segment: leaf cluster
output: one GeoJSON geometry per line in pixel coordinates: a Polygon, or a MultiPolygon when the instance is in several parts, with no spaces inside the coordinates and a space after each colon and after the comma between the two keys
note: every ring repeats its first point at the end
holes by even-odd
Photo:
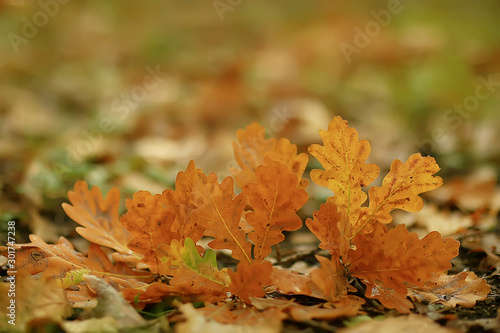
{"type": "MultiPolygon", "coordinates": [[[[389,229],[394,208],[417,213],[424,204],[419,194],[438,188],[443,182],[436,174],[440,169],[433,158],[414,154],[405,162],[395,160],[380,187],[371,186],[367,195],[363,189],[378,177],[379,166],[366,163],[371,149],[367,140],[359,140],[357,131],[340,117],[334,117],[326,130],[319,131],[324,145],[312,144],[308,150],[324,168],[311,170],[310,176],[312,181],[331,190],[332,194],[305,224],[320,241],[319,248],[329,251],[329,257],[316,256],[321,266],[304,275],[274,266],[267,260],[273,247],[284,240],[284,231],[296,231],[304,224],[296,212],[308,202],[307,186],[310,181],[303,177],[309,159],[306,153],[297,154],[297,147],[284,138],[265,138],[265,128],[255,123],[237,132],[233,147],[238,167],[231,170],[233,176],[219,181],[215,173],[206,174],[191,161],[185,170],[177,175],[174,189],[167,189],[160,194],[139,191],[126,201],[127,212],[120,217],[118,209],[121,194],[115,187],[104,197],[98,187],[90,189],[84,181],[77,182],[68,195],[70,203],[63,204],[64,211],[81,226],[75,230],[91,243],[88,255],[76,251],[70,242],[63,238],[56,244],[48,244],[35,235],[30,236],[31,243],[15,245],[18,260],[11,271],[25,271],[40,281],[55,281],[71,306],[77,308],[95,308],[98,291],[87,283],[89,275],[99,277],[115,288],[129,302],[139,308],[172,296],[184,301],[204,301],[205,307],[199,310],[217,320],[252,324],[264,318],[307,320],[313,318],[331,319],[359,314],[366,299],[353,295],[357,288],[366,298],[378,300],[385,307],[407,314],[413,307],[412,301],[440,302],[450,306],[473,306],[476,300],[485,299],[489,291],[487,283],[472,273],[463,272],[455,276],[447,276],[446,271],[451,267],[450,260],[458,254],[459,242],[433,231],[422,239],[402,225],[389,229]],[[228,250],[238,263],[236,270],[218,267],[214,250],[228,250]],[[325,303],[307,307],[278,295],[307,295],[322,299],[325,303]],[[207,250],[196,244],[203,237],[211,238],[207,250]],[[235,193],[235,180],[242,192],[235,193]]],[[[184,306],[181,311],[195,311],[184,306]]]]}

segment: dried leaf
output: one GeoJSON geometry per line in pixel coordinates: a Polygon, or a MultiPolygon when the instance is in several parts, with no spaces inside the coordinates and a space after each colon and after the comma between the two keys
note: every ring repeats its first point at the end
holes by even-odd
{"type": "Polygon", "coordinates": [[[242,189],[243,194],[247,197],[253,209],[254,210],[246,214],[246,221],[253,227],[253,231],[248,234],[249,239],[254,243],[254,259],[257,261],[263,261],[271,252],[271,246],[282,242],[284,239],[283,231],[291,231],[299,229],[302,225],[302,220],[296,213],[307,201],[308,195],[305,190],[297,187],[297,178],[294,174],[290,173],[285,165],[278,162],[273,162],[269,165],[262,165],[256,168],[256,175],[257,183],[250,183],[245,185],[242,189]]]}
{"type": "Polygon", "coordinates": [[[288,269],[280,269],[274,266],[272,271],[271,276],[272,285],[276,286],[278,292],[284,294],[296,294],[311,295],[312,292],[311,289],[312,280],[310,275],[303,275],[292,271],[288,269]]]}
{"type": "Polygon", "coordinates": [[[457,274],[449,276],[443,273],[432,279],[427,281],[424,286],[410,288],[410,297],[420,301],[424,300],[431,303],[440,303],[452,307],[459,305],[467,307],[475,307],[476,301],[485,300],[491,290],[484,279],[478,278],[475,273],[463,271],[457,274]]]}
{"type": "Polygon", "coordinates": [[[233,258],[251,263],[251,243],[247,241],[245,232],[240,228],[239,224],[246,200],[242,194],[235,196],[234,191],[234,181],[232,177],[227,177],[219,185],[216,173],[211,173],[206,180],[206,184],[201,185],[193,189],[200,197],[204,204],[193,212],[193,218],[197,224],[201,225],[205,230],[204,235],[216,238],[207,245],[214,249],[228,249],[232,251],[233,258]]]}
{"type": "Polygon", "coordinates": [[[375,332],[398,333],[402,332],[409,333],[435,332],[438,333],[457,333],[458,331],[448,328],[443,327],[436,323],[430,318],[414,314],[409,314],[411,315],[390,318],[386,318],[382,320],[373,319],[354,327],[344,328],[339,331],[341,333],[370,333],[375,332]]]}
{"type": "Polygon", "coordinates": [[[255,171],[259,165],[268,165],[273,161],[279,162],[287,166],[290,172],[297,176],[297,187],[302,188],[306,188],[308,184],[308,180],[301,178],[308,162],[308,156],[303,153],[297,155],[297,147],[288,140],[284,138],[279,139],[273,138],[265,139],[265,128],[257,123],[252,123],[244,130],[238,130],[236,134],[239,142],[233,142],[234,155],[240,169],[235,168],[231,168],[231,172],[239,186],[242,188],[247,184],[256,182],[255,171]]]}
{"type": "Polygon", "coordinates": [[[327,319],[329,320],[343,317],[354,316],[358,314],[361,307],[365,302],[363,299],[355,296],[350,296],[332,303],[328,303],[321,305],[307,306],[296,304],[286,309],[286,311],[293,320],[300,322],[308,321],[312,319],[327,319]]]}
{"type": "Polygon", "coordinates": [[[9,277],[6,282],[0,283],[0,305],[2,310],[2,314],[0,324],[0,330],[7,332],[17,328],[20,331],[27,331],[30,326],[40,321],[50,321],[56,323],[60,323],[63,319],[71,314],[71,309],[62,290],[57,285],[55,280],[42,281],[31,278],[30,273],[22,269],[18,268],[16,274],[9,277]]]}
{"type": "Polygon", "coordinates": [[[139,191],[133,195],[133,199],[127,199],[126,204],[128,212],[119,219],[123,225],[134,237],[127,246],[134,251],[141,254],[145,257],[140,261],[147,265],[153,273],[158,273],[157,267],[159,263],[156,253],[158,245],[163,243],[168,244],[175,239],[179,239],[179,235],[171,231],[172,224],[175,218],[175,214],[172,207],[165,207],[161,194],[152,195],[148,192],[144,191],[139,191]]]}
{"type": "Polygon", "coordinates": [[[179,309],[183,314],[187,322],[177,324],[175,328],[175,332],[199,332],[218,333],[231,332],[229,333],[244,331],[244,332],[275,333],[281,332],[282,327],[281,320],[285,317],[278,308],[269,309],[262,312],[251,308],[230,311],[226,304],[216,306],[208,304],[206,308],[195,309],[191,303],[180,305],[179,309]]]}
{"type": "Polygon", "coordinates": [[[208,299],[209,297],[220,298],[225,298],[230,282],[230,278],[227,268],[218,271],[215,254],[212,249],[207,250],[202,258],[194,243],[191,239],[187,238],[183,247],[178,240],[174,240],[170,246],[163,244],[160,245],[159,252],[162,263],[159,268],[159,272],[164,275],[169,275],[173,276],[169,283],[171,287],[170,293],[195,296],[198,295],[203,295],[208,299]]]}
{"type": "Polygon", "coordinates": [[[309,148],[309,152],[319,160],[324,168],[324,170],[315,169],[310,172],[311,179],[317,184],[331,189],[334,193],[332,201],[339,207],[341,212],[345,212],[351,224],[355,224],[358,218],[361,205],[366,201],[366,194],[362,191],[362,187],[368,186],[378,176],[379,168],[376,164],[365,164],[371,150],[370,146],[367,140],[358,140],[358,133],[354,128],[348,127],[348,123],[338,116],[329,123],[327,131],[320,130],[320,135],[325,145],[312,144],[309,148]]]}
{"type": "Polygon", "coordinates": [[[325,203],[321,205],[319,210],[313,213],[313,219],[307,219],[306,224],[307,226],[321,242],[319,246],[321,248],[329,251],[333,256],[334,252],[338,257],[346,255],[349,248],[350,247],[348,235],[349,226],[346,225],[347,219],[344,213],[338,210],[337,205],[329,198],[325,203]]]}
{"type": "Polygon", "coordinates": [[[251,265],[249,265],[245,262],[241,262],[238,264],[236,272],[229,271],[231,282],[229,290],[232,294],[237,296],[247,304],[251,304],[250,296],[255,297],[263,297],[265,294],[264,287],[271,284],[271,279],[270,277],[272,269],[272,264],[267,261],[262,262],[255,262],[251,265]]]}
{"type": "Polygon", "coordinates": [[[338,257],[334,257],[330,260],[324,257],[317,255],[316,258],[322,266],[320,268],[313,270],[310,274],[314,283],[319,289],[321,291],[321,295],[316,295],[316,297],[320,297],[332,302],[340,299],[346,296],[348,291],[355,291],[355,289],[349,285],[349,280],[346,276],[347,272],[340,262],[338,257]]]}
{"type": "Polygon", "coordinates": [[[420,240],[415,232],[409,233],[404,225],[400,225],[386,233],[384,226],[378,225],[371,235],[359,235],[355,238],[356,250],[350,250],[348,267],[351,275],[359,278],[367,285],[375,286],[375,282],[379,287],[370,291],[368,289],[365,296],[378,299],[388,308],[395,307],[375,291],[382,288],[394,291],[403,295],[407,295],[407,283],[420,286],[433,277],[434,272],[440,272],[451,268],[450,260],[458,254],[459,242],[451,238],[442,239],[438,232],[433,232],[420,240]]]}
{"type": "Polygon", "coordinates": [[[95,316],[102,317],[111,317],[116,319],[119,328],[123,328],[139,326],[145,324],[144,318],[120,295],[118,291],[111,286],[104,280],[92,275],[85,275],[84,279],[87,284],[98,296],[98,306],[93,311],[95,316]]]}
{"type": "Polygon", "coordinates": [[[126,280],[121,280],[122,284],[116,282],[119,280],[114,280],[115,284],[123,288],[138,284],[151,278],[151,274],[147,272],[137,272],[128,267],[125,263],[119,262],[115,265],[111,263],[106,255],[98,245],[94,244],[90,245],[88,257],[83,256],[82,254],[74,250],[73,246],[65,238],[61,237],[58,243],[53,245],[45,243],[42,239],[34,235],[30,235],[31,243],[25,244],[15,244],[17,269],[24,269],[41,281],[55,280],[61,289],[65,289],[73,293],[84,292],[83,299],[87,300],[90,295],[84,287],[76,286],[84,282],[83,277],[86,274],[91,274],[109,279],[113,277],[120,278],[126,278],[126,280]]]}
{"type": "Polygon", "coordinates": [[[418,153],[410,156],[404,164],[400,161],[396,160],[392,163],[390,172],[385,176],[382,187],[371,187],[369,191],[370,203],[363,218],[357,224],[354,234],[356,234],[365,226],[369,223],[382,223],[387,224],[392,221],[391,211],[395,209],[400,209],[412,212],[416,212],[422,209],[423,205],[423,201],[418,194],[435,189],[442,185],[442,178],[433,175],[440,170],[433,157],[423,157],[418,153]]]}
{"type": "Polygon", "coordinates": [[[62,206],[68,216],[83,227],[76,227],[76,230],[81,236],[94,243],[114,249],[128,261],[138,262],[141,257],[126,246],[131,239],[132,235],[122,225],[119,220],[119,209],[120,193],[117,187],[112,188],[104,199],[99,187],[95,186],[89,191],[86,181],[79,181],[75,183],[74,191],[68,191],[68,197],[72,205],[63,202],[62,206]]]}
{"type": "Polygon", "coordinates": [[[175,219],[172,224],[171,231],[179,235],[179,240],[182,242],[189,237],[196,243],[202,237],[204,229],[195,223],[191,216],[191,212],[202,204],[202,200],[198,197],[193,189],[198,187],[206,182],[206,178],[201,169],[196,169],[195,162],[191,160],[185,172],[179,172],[176,179],[175,186],[175,190],[168,189],[162,192],[162,196],[166,206],[172,206],[175,212],[175,219]]]}

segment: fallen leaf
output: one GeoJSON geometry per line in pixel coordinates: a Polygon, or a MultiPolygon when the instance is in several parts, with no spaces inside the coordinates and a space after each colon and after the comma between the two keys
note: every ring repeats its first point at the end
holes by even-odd
{"type": "Polygon", "coordinates": [[[64,318],[68,317],[71,313],[71,308],[63,292],[58,286],[55,280],[42,281],[34,279],[30,276],[29,272],[21,268],[17,268],[17,273],[10,276],[7,281],[0,283],[0,290],[2,297],[0,297],[0,304],[2,312],[0,323],[0,330],[8,332],[15,328],[20,331],[29,331],[29,328],[39,322],[44,321],[56,323],[61,323],[64,318]]]}
{"type": "Polygon", "coordinates": [[[391,318],[386,318],[382,320],[374,319],[356,326],[339,330],[339,333],[370,333],[374,332],[395,333],[405,332],[406,333],[423,333],[427,332],[446,333],[458,333],[458,331],[456,330],[443,327],[426,317],[413,314],[391,318]]]}
{"type": "Polygon", "coordinates": [[[261,261],[265,259],[271,252],[271,246],[282,242],[284,239],[283,231],[291,231],[299,229],[302,225],[302,220],[296,213],[307,201],[308,195],[305,190],[297,187],[297,178],[294,174],[290,173],[285,165],[278,162],[273,162],[269,165],[262,165],[258,166],[255,172],[256,182],[247,184],[242,188],[242,192],[248,199],[253,211],[247,213],[245,217],[247,223],[253,227],[253,231],[248,234],[249,239],[254,243],[254,260],[261,261]]]}
{"type": "Polygon", "coordinates": [[[119,209],[120,193],[117,187],[112,188],[104,199],[98,186],[94,186],[90,191],[85,181],[77,181],[74,186],[74,191],[68,191],[68,197],[72,205],[63,202],[62,206],[68,216],[83,227],[76,227],[76,230],[81,236],[94,243],[114,249],[120,254],[125,257],[127,261],[137,262],[141,259],[139,255],[127,247],[127,245],[133,236],[124,228],[119,219],[119,209]]]}
{"type": "Polygon", "coordinates": [[[208,245],[214,249],[228,249],[232,251],[233,258],[244,261],[251,265],[251,243],[246,240],[246,235],[239,225],[246,201],[243,194],[234,195],[234,181],[232,177],[227,177],[219,184],[216,173],[211,173],[206,180],[206,184],[200,185],[193,190],[202,198],[204,205],[198,208],[192,213],[196,223],[205,229],[204,235],[215,238],[208,245]]]}
{"type": "Polygon", "coordinates": [[[231,172],[235,179],[238,185],[242,188],[247,184],[256,182],[255,171],[259,165],[268,165],[274,161],[280,162],[288,167],[289,171],[297,176],[297,186],[300,188],[306,188],[309,182],[302,177],[308,162],[308,156],[303,153],[297,155],[297,147],[288,140],[284,138],[277,139],[273,138],[265,139],[265,128],[257,123],[253,123],[247,126],[245,130],[238,130],[236,134],[239,142],[233,142],[234,157],[240,168],[231,168],[231,172]]]}
{"type": "Polygon", "coordinates": [[[121,216],[120,221],[123,225],[134,236],[127,246],[134,251],[144,256],[141,262],[147,265],[153,273],[157,273],[159,262],[156,253],[158,245],[163,243],[168,244],[174,239],[179,239],[179,235],[170,230],[175,218],[175,213],[172,207],[165,207],[161,194],[152,195],[148,192],[144,191],[139,191],[133,195],[133,199],[126,199],[127,213],[121,216]]]}
{"type": "Polygon", "coordinates": [[[484,279],[478,278],[474,272],[467,272],[463,271],[455,275],[447,275],[443,273],[432,279],[427,281],[424,286],[410,288],[410,297],[419,301],[426,301],[430,303],[439,303],[451,307],[459,305],[466,307],[474,307],[477,301],[484,300],[488,297],[491,289],[484,279]]]}
{"type": "Polygon", "coordinates": [[[272,269],[272,264],[267,261],[262,262],[255,262],[251,265],[249,265],[245,262],[240,262],[237,267],[236,272],[229,271],[231,282],[229,290],[232,294],[237,296],[247,304],[251,304],[250,296],[255,297],[263,297],[265,294],[264,287],[271,284],[271,279],[270,277],[272,269]]]}

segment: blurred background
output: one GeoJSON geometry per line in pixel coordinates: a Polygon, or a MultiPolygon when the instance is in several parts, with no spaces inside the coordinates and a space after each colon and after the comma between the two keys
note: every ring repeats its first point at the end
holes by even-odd
{"type": "MultiPolygon", "coordinates": [[[[269,135],[287,137],[304,152],[311,143],[319,142],[318,130],[327,128],[328,122],[337,114],[348,120],[372,146],[370,161],[378,163],[385,173],[395,157],[404,160],[414,152],[435,156],[442,169],[441,177],[463,177],[486,168],[489,182],[495,184],[500,170],[500,66],[499,1],[489,0],[473,3],[466,1],[326,1],[215,0],[199,2],[132,1],[0,0],[0,220],[17,220],[18,242],[26,241],[28,233],[36,233],[48,241],[73,233],[73,226],[60,207],[75,182],[82,179],[106,192],[113,186],[118,186],[127,198],[138,189],[157,193],[172,186],[176,175],[192,158],[206,173],[214,171],[224,178],[234,163],[231,144],[236,130],[256,121],[265,127],[269,135]]],[[[319,167],[311,156],[311,167],[319,167]]]]}

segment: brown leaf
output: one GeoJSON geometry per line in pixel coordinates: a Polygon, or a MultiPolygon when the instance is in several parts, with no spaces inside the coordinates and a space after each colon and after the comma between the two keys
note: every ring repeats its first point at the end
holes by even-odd
{"type": "Polygon", "coordinates": [[[230,332],[229,333],[244,331],[244,332],[273,333],[281,333],[282,325],[281,321],[287,316],[279,308],[271,308],[261,311],[251,307],[241,309],[231,310],[224,302],[218,305],[208,304],[203,308],[195,309],[191,303],[180,305],[179,309],[183,314],[186,320],[184,323],[177,324],[175,328],[177,332],[189,332],[198,333],[201,329],[203,332],[218,333],[230,332]]]}
{"type": "Polygon", "coordinates": [[[338,116],[329,123],[327,131],[320,130],[320,135],[325,145],[312,144],[309,148],[309,152],[319,160],[325,170],[313,169],[310,174],[312,180],[317,184],[328,188],[334,192],[332,201],[339,207],[341,211],[346,213],[350,224],[355,224],[358,218],[361,205],[366,201],[366,194],[362,191],[362,187],[368,186],[378,176],[379,168],[376,164],[365,164],[371,150],[370,145],[367,140],[358,140],[358,133],[354,128],[348,127],[348,123],[338,116]]]}
{"type": "Polygon", "coordinates": [[[16,329],[20,331],[29,331],[29,327],[34,325],[40,321],[48,321],[56,323],[60,323],[63,319],[71,314],[71,308],[63,292],[57,285],[55,280],[42,281],[31,278],[30,273],[22,269],[18,268],[17,273],[9,277],[7,281],[0,284],[0,305],[2,309],[2,317],[0,323],[0,330],[7,332],[16,329]]]}
{"type": "Polygon", "coordinates": [[[233,258],[251,263],[251,243],[247,241],[245,232],[240,228],[239,224],[246,200],[242,194],[235,196],[234,191],[234,181],[232,177],[227,177],[219,185],[216,173],[212,173],[207,177],[205,185],[200,185],[193,189],[200,197],[204,205],[192,212],[194,221],[205,229],[204,235],[216,238],[207,245],[214,249],[228,249],[232,251],[233,258]]]}
{"type": "Polygon", "coordinates": [[[337,205],[329,198],[325,203],[321,205],[319,210],[313,213],[313,219],[306,219],[306,225],[311,231],[321,242],[319,246],[321,248],[327,250],[332,254],[336,253],[337,256],[342,257],[346,255],[349,248],[349,231],[350,227],[345,223],[348,222],[345,213],[339,211],[337,205]]]}
{"type": "Polygon", "coordinates": [[[440,170],[434,158],[430,157],[423,157],[419,154],[412,154],[404,164],[400,161],[396,160],[392,163],[390,172],[385,176],[382,187],[371,187],[369,191],[370,203],[363,217],[357,224],[355,228],[354,234],[356,234],[369,223],[382,223],[387,224],[392,221],[391,211],[395,209],[400,209],[412,212],[416,212],[422,209],[423,205],[423,201],[418,194],[435,189],[442,185],[442,178],[433,175],[440,170]]]}
{"type": "Polygon", "coordinates": [[[303,275],[292,271],[288,269],[281,269],[274,267],[271,274],[271,280],[273,285],[277,287],[277,292],[284,294],[296,294],[311,295],[312,292],[311,289],[312,280],[310,275],[303,275]]]}
{"type": "Polygon", "coordinates": [[[168,244],[174,239],[179,239],[179,235],[170,230],[175,218],[175,214],[172,207],[165,207],[161,194],[152,195],[148,192],[144,191],[139,191],[133,195],[133,199],[126,199],[127,213],[121,216],[120,220],[123,225],[134,237],[127,246],[134,251],[141,254],[145,257],[140,262],[147,264],[153,274],[157,272],[159,262],[156,253],[158,245],[163,243],[168,244]]]}
{"type": "Polygon", "coordinates": [[[122,225],[119,220],[119,209],[120,193],[117,187],[112,188],[104,199],[99,187],[95,186],[89,191],[86,181],[79,181],[75,183],[74,191],[68,191],[68,197],[72,205],[63,202],[62,206],[68,216],[83,227],[76,227],[76,230],[81,236],[94,243],[114,249],[123,256],[124,260],[135,262],[140,261],[140,256],[127,247],[128,242],[131,240],[132,236],[122,225]]]}
{"type": "Polygon", "coordinates": [[[370,333],[375,332],[398,333],[402,332],[409,333],[436,332],[437,333],[458,333],[458,331],[453,329],[443,327],[436,323],[430,318],[414,314],[390,318],[386,318],[382,320],[373,319],[369,321],[353,327],[340,329],[339,333],[370,333]]]}
{"type": "Polygon", "coordinates": [[[229,290],[232,294],[237,296],[247,304],[251,304],[250,296],[257,297],[263,297],[265,294],[264,287],[271,284],[271,279],[270,277],[272,269],[272,264],[267,261],[262,262],[255,262],[251,265],[249,265],[245,262],[241,262],[238,264],[236,272],[228,271],[231,278],[231,282],[229,290]]]}
{"type": "Polygon", "coordinates": [[[463,271],[455,275],[447,275],[443,273],[430,280],[426,281],[425,286],[410,288],[410,297],[420,301],[424,300],[431,303],[440,303],[452,307],[459,305],[467,307],[474,307],[477,301],[486,299],[491,289],[484,279],[478,278],[475,273],[463,271]]]}
{"type": "Polygon", "coordinates": [[[321,295],[315,295],[315,297],[320,297],[330,301],[335,301],[346,296],[348,291],[355,291],[355,289],[349,285],[347,275],[346,277],[347,272],[340,262],[338,257],[333,256],[330,260],[322,256],[316,255],[316,259],[321,263],[321,268],[315,269],[310,273],[313,283],[318,287],[321,292],[321,295]]]}
{"type": "Polygon", "coordinates": [[[181,244],[188,237],[196,243],[202,236],[204,229],[193,220],[191,216],[192,211],[198,207],[203,203],[202,199],[198,197],[193,189],[197,188],[206,182],[206,178],[201,169],[196,169],[195,162],[191,160],[185,172],[179,172],[176,179],[175,186],[175,190],[168,189],[162,192],[162,196],[166,206],[172,206],[175,212],[175,219],[172,224],[171,231],[178,234],[181,244]]]}
{"type": "Polygon", "coordinates": [[[145,324],[145,319],[119,294],[120,293],[104,280],[92,275],[85,275],[83,278],[89,287],[97,294],[98,300],[98,305],[92,312],[99,317],[112,317],[116,319],[119,327],[120,328],[139,326],[145,324]]]}
{"type": "Polygon", "coordinates": [[[357,315],[361,307],[366,302],[362,299],[355,296],[348,296],[350,297],[343,298],[334,302],[330,302],[322,305],[307,306],[296,304],[287,308],[286,311],[293,320],[300,322],[306,322],[312,319],[325,319],[329,320],[344,317],[354,316],[357,315]]]}
{"type": "Polygon", "coordinates": [[[272,245],[278,244],[284,240],[283,231],[291,231],[299,229],[302,225],[302,220],[296,213],[307,201],[308,195],[305,190],[297,187],[297,178],[294,174],[290,173],[285,165],[278,162],[273,162],[269,165],[262,165],[256,168],[256,175],[257,183],[250,183],[245,185],[242,189],[243,194],[247,197],[253,209],[254,210],[246,214],[246,221],[253,227],[253,231],[248,234],[249,239],[254,243],[255,247],[253,252],[255,261],[262,261],[270,254],[272,245]]]}
{"type": "Polygon", "coordinates": [[[367,286],[371,284],[372,288],[365,293],[367,297],[379,299],[388,309],[395,306],[389,301],[384,301],[384,296],[376,292],[382,288],[407,296],[407,283],[420,286],[433,277],[434,272],[440,272],[451,268],[450,260],[458,255],[459,242],[451,238],[442,239],[438,232],[433,232],[420,240],[415,232],[409,233],[403,224],[387,232],[382,225],[378,225],[371,235],[359,235],[355,238],[356,250],[350,250],[348,267],[352,276],[360,278],[367,286]]]}
{"type": "Polygon", "coordinates": [[[297,147],[288,140],[284,138],[279,139],[273,138],[265,139],[265,128],[257,123],[252,123],[244,130],[238,130],[236,134],[239,142],[233,142],[234,155],[240,169],[235,168],[231,168],[231,172],[239,186],[242,188],[247,184],[256,182],[255,171],[259,165],[268,165],[273,161],[279,162],[287,166],[290,172],[297,176],[297,187],[302,188],[306,188],[309,182],[302,177],[308,162],[308,156],[303,153],[297,155],[297,147]]]}
{"type": "Polygon", "coordinates": [[[115,278],[126,278],[126,280],[112,280],[116,286],[121,288],[140,285],[144,281],[151,279],[151,274],[147,272],[139,272],[129,268],[124,262],[119,262],[115,265],[110,262],[107,256],[98,245],[94,244],[90,245],[88,257],[83,256],[82,254],[74,250],[73,246],[66,239],[62,237],[58,243],[53,245],[45,243],[42,239],[34,235],[30,235],[31,244],[15,244],[17,269],[24,269],[41,281],[55,280],[60,288],[64,289],[73,295],[68,299],[77,301],[79,305],[86,304],[95,304],[88,301],[89,297],[93,296],[86,288],[81,286],[83,282],[83,275],[87,274],[91,274],[102,277],[108,280],[115,278]],[[83,293],[82,298],[74,294],[83,293]]]}

